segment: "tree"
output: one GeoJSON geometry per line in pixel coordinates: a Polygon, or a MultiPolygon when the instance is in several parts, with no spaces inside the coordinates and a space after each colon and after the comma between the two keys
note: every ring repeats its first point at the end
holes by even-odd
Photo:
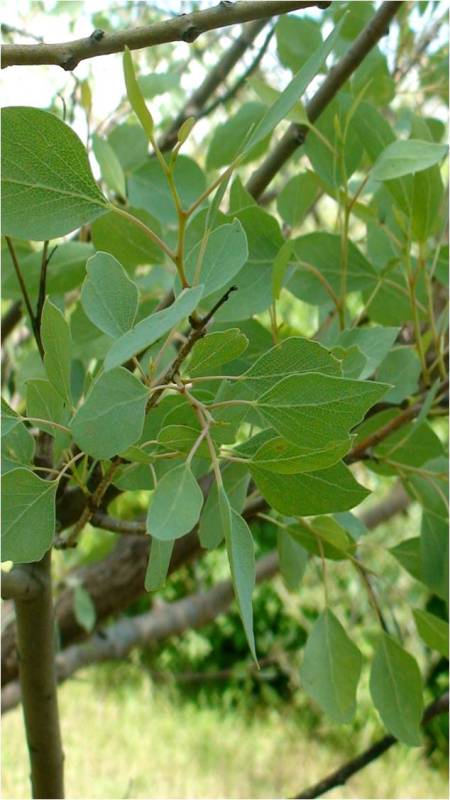
{"type": "MultiPolygon", "coordinates": [[[[17,339],[14,351],[6,343],[3,412],[3,559],[15,565],[3,573],[3,597],[15,601],[15,623],[6,627],[3,649],[6,708],[22,699],[34,797],[63,797],[63,760],[55,685],[83,665],[126,655],[132,647],[176,633],[214,618],[235,596],[250,651],[256,661],[251,591],[280,569],[288,587],[296,591],[309,558],[322,565],[325,600],[309,633],[300,673],[304,692],[337,724],[352,720],[363,659],[349,622],[329,606],[327,588],[335,561],[357,570],[380,626],[369,664],[371,698],[389,734],[372,758],[399,739],[412,747],[421,743],[421,725],[445,709],[446,696],[437,699],[424,715],[424,679],[416,659],[404,646],[359,547],[369,529],[414,501],[422,508],[421,536],[406,539],[390,551],[404,569],[426,588],[432,603],[411,610],[430,665],[448,652],[445,452],[441,432],[448,402],[443,161],[447,153],[442,120],[444,46],[424,57],[437,32],[439,8],[403,3],[243,3],[227,3],[132,30],[95,30],[88,38],[61,44],[4,44],[3,67],[55,64],[71,73],[82,60],[122,52],[125,99],[110,121],[88,136],[88,151],[60,110],[10,106],[2,111],[4,293],[10,302],[1,325],[4,339],[17,339]],[[247,23],[168,127],[154,121],[148,99],[173,82],[173,75],[138,74],[136,50],[174,41],[195,42],[202,32],[247,23]],[[107,637],[93,630],[145,591],[158,592],[170,572],[216,546],[227,549],[231,580],[181,601],[183,618],[164,609],[110,624],[107,637]],[[75,569],[70,586],[55,598],[61,650],[55,655],[51,552],[76,547],[88,525],[123,534],[115,551],[92,566],[75,569]],[[293,74],[281,89],[254,75],[274,33],[281,65],[293,74]],[[115,517],[108,508],[121,494],[147,491],[145,520],[115,517]],[[411,72],[418,78],[421,103],[437,102],[436,117],[402,106],[398,89],[411,72]],[[255,562],[252,525],[264,518],[276,532],[277,552],[255,562]],[[225,93],[220,86],[259,33],[264,37],[257,55],[225,93]],[[232,115],[206,134],[207,153],[194,125],[224,106],[232,115]],[[354,514],[375,484],[375,475],[384,493],[379,506],[354,514]],[[301,300],[309,309],[305,325],[288,312],[287,297],[301,300]],[[379,42],[394,29],[396,50],[388,60],[379,42]],[[281,16],[274,27],[273,17],[314,6],[320,10],[316,16],[281,16]],[[92,151],[101,173],[96,181],[88,158],[92,151]],[[429,27],[417,37],[418,20],[427,19],[429,27]],[[395,477],[399,483],[389,495],[387,488],[395,477]],[[274,179],[275,196],[264,192],[274,179]],[[286,130],[274,145],[279,124],[286,130]]],[[[75,95],[89,122],[93,110],[89,83],[75,78],[75,95]]],[[[299,797],[316,796],[347,776],[353,765],[299,797]]]]}

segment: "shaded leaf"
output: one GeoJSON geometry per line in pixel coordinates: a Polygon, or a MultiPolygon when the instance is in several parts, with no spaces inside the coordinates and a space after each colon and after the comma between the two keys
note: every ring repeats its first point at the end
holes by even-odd
{"type": "MultiPolygon", "coordinates": [[[[256,656],[253,627],[252,595],[255,583],[255,564],[253,539],[249,527],[243,518],[228,505],[228,510],[231,515],[230,526],[225,525],[225,537],[235,595],[247,640],[251,653],[256,662],[256,656]]],[[[222,508],[222,516],[226,515],[227,509],[222,508]]],[[[226,493],[222,493],[222,504],[226,497],[226,493]]]]}
{"type": "Polygon", "coordinates": [[[420,672],[415,659],[400,646],[392,637],[382,632],[372,665],[370,679],[370,690],[373,701],[387,730],[401,741],[411,746],[416,746],[422,743],[420,726],[423,710],[422,682],[420,672]]]}
{"type": "Polygon", "coordinates": [[[138,305],[138,291],[136,286],[128,277],[121,265],[114,257],[107,253],[99,252],[89,259],[86,265],[87,276],[82,286],[81,295],[81,302],[87,316],[101,331],[114,338],[119,337],[132,327],[136,316],[138,305]]]}
{"type": "Polygon", "coordinates": [[[48,378],[53,387],[70,406],[72,402],[71,393],[71,358],[72,344],[69,326],[60,310],[47,298],[44,304],[41,323],[41,337],[44,350],[44,364],[48,378]]]}
{"type": "Polygon", "coordinates": [[[344,629],[332,611],[326,610],[316,621],[307,641],[300,673],[302,684],[309,696],[337,723],[347,723],[353,718],[356,707],[356,693],[362,665],[362,658],[358,649],[347,635],[344,629]]]}
{"type": "Polygon", "coordinates": [[[144,584],[146,591],[151,592],[161,589],[165,584],[166,579],[174,546],[174,540],[162,541],[153,537],[152,540],[149,558],[146,571],[144,584]]]}
{"type": "Polygon", "coordinates": [[[428,647],[440,653],[444,658],[448,659],[449,649],[449,627],[448,622],[426,611],[419,609],[413,609],[413,613],[419,635],[428,647]]]}

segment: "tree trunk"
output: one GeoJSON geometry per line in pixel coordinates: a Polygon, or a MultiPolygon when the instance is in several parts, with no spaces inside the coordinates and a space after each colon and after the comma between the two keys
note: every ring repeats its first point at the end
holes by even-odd
{"type": "Polygon", "coordinates": [[[15,601],[19,663],[19,671],[23,703],[23,712],[31,769],[32,797],[37,798],[60,799],[64,797],[63,767],[63,754],[60,729],[57,697],[55,663],[55,637],[51,574],[51,550],[36,564],[24,565],[21,569],[32,572],[33,578],[39,581],[43,589],[34,599],[15,601]]]}

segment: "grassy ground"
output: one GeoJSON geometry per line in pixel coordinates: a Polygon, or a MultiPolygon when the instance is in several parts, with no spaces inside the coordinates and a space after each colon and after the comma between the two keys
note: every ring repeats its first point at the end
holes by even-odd
{"type": "MultiPolygon", "coordinates": [[[[250,714],[242,710],[198,706],[190,702],[177,703],[166,688],[151,689],[150,684],[126,685],[120,690],[92,680],[92,671],[61,687],[60,698],[63,732],[65,743],[67,797],[87,800],[125,798],[274,798],[290,796],[339,765],[349,754],[349,730],[343,727],[341,742],[334,740],[325,726],[311,740],[299,725],[298,714],[273,710],[250,714]]],[[[442,798],[449,796],[446,775],[427,764],[420,751],[397,745],[379,761],[364,770],[344,788],[335,790],[326,796],[337,798],[442,798]]],[[[20,709],[4,717],[2,743],[3,777],[2,796],[4,800],[29,797],[27,758],[20,709]]],[[[360,733],[357,748],[366,745],[360,733]]]]}

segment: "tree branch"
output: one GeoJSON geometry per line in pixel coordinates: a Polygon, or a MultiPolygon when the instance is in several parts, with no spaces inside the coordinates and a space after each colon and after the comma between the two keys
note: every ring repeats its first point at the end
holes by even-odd
{"type": "Polygon", "coordinates": [[[199,117],[205,115],[201,111],[207,100],[212,96],[219,85],[223,82],[244,53],[267,23],[267,18],[262,18],[246,25],[241,34],[227,51],[221,57],[214,68],[209,71],[204,81],[194,92],[172,123],[169,128],[162,136],[159,142],[159,148],[163,151],[169,150],[176,144],[178,131],[185,120],[191,116],[199,117]]]}
{"type": "Polygon", "coordinates": [[[1,570],[1,599],[8,600],[22,601],[34,599],[43,589],[42,583],[39,580],[39,572],[35,575],[30,567],[25,567],[18,565],[8,572],[1,570]]]}
{"type": "MultiPolygon", "coordinates": [[[[295,800],[306,800],[319,797],[334,788],[345,784],[353,775],[378,758],[383,754],[398,741],[393,735],[386,735],[358,756],[346,763],[338,769],[317,783],[303,790],[295,796],[295,800]]],[[[448,712],[449,694],[447,692],[428,705],[422,719],[422,726],[426,726],[429,722],[437,716],[448,712]]]]}
{"type": "Polygon", "coordinates": [[[22,565],[25,572],[29,569],[32,575],[38,575],[43,588],[34,599],[15,601],[20,671],[20,683],[23,700],[23,711],[30,761],[33,798],[64,798],[63,769],[63,755],[59,722],[56,683],[54,621],[51,575],[51,551],[49,551],[40,562],[28,566],[22,565]]]}
{"type": "MultiPolygon", "coordinates": [[[[209,590],[192,595],[170,604],[161,605],[155,610],[130,618],[123,618],[103,631],[96,633],[85,643],[70,647],[56,657],[58,683],[65,681],[75,672],[84,666],[105,661],[124,659],[133,648],[158,643],[170,637],[181,634],[188,629],[197,629],[212,621],[221,613],[225,612],[234,599],[233,582],[229,579],[221,582],[209,590]]],[[[278,554],[273,552],[260,559],[256,565],[256,582],[270,579],[278,570],[278,554]]],[[[17,684],[12,684],[2,696],[2,711],[9,710],[20,701],[20,692],[17,684]]]]}
{"type": "MultiPolygon", "coordinates": [[[[306,114],[313,124],[335,96],[339,90],[361,63],[369,52],[388,31],[388,26],[402,4],[403,0],[385,0],[368,24],[361,32],[338,63],[332,69],[316,93],[306,105],[306,114]]],[[[274,149],[249,179],[246,189],[257,199],[264,191],[273,178],[288,159],[305,140],[308,133],[308,127],[295,124],[291,124],[286,132],[274,149]]]]}
{"type": "Polygon", "coordinates": [[[22,317],[22,301],[19,300],[12,303],[1,319],[1,337],[3,343],[13,330],[22,317]]]}
{"type": "MultiPolygon", "coordinates": [[[[106,558],[92,565],[77,569],[74,574],[77,584],[83,586],[89,594],[95,606],[97,623],[100,624],[112,616],[121,612],[142,595],[145,575],[151,543],[151,536],[122,536],[114,551],[106,558]]],[[[57,601],[55,610],[61,642],[63,648],[75,641],[86,637],[86,632],[79,624],[74,613],[73,602],[73,589],[67,588],[62,593],[57,601]]],[[[396,486],[382,501],[361,513],[361,520],[370,530],[402,511],[412,502],[409,496],[396,486]]],[[[199,543],[196,527],[192,532],[176,541],[169,569],[169,575],[199,556],[202,551],[199,543]]],[[[4,631],[2,637],[2,685],[7,684],[17,676],[17,659],[15,651],[15,627],[12,622],[4,631]]],[[[242,514],[249,523],[259,512],[267,509],[267,504],[262,498],[249,502],[242,514]]]]}
{"type": "Polygon", "coordinates": [[[308,0],[301,2],[294,0],[267,0],[263,3],[253,0],[243,0],[230,4],[223,2],[212,8],[181,15],[148,26],[120,32],[106,33],[101,30],[96,30],[88,37],[63,43],[41,44],[9,44],[1,46],[2,68],[17,65],[56,65],[68,71],[74,70],[81,60],[123,51],[126,45],[132,50],[178,41],[192,43],[203,33],[210,30],[286,13],[296,10],[311,7],[327,8],[331,3],[308,0]]]}

